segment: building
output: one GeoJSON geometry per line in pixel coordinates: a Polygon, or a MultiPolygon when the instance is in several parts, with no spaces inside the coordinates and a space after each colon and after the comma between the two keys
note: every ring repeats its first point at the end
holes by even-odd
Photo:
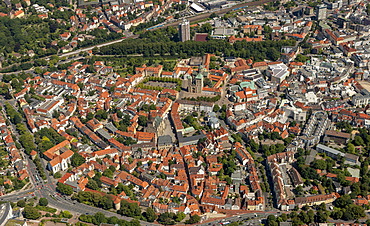
{"type": "Polygon", "coordinates": [[[299,197],[295,198],[295,204],[300,208],[301,208],[306,205],[308,206],[319,205],[322,203],[329,204],[327,203],[332,203],[338,197],[333,193],[331,194],[327,194],[317,195],[306,197],[299,197]]]}
{"type": "Polygon", "coordinates": [[[355,155],[347,153],[344,153],[342,152],[329,147],[321,144],[316,145],[316,149],[319,153],[323,153],[330,157],[334,159],[337,159],[343,157],[345,160],[345,164],[356,165],[360,164],[359,163],[359,157],[355,155]]]}
{"type": "Polygon", "coordinates": [[[183,20],[179,25],[179,37],[181,42],[189,41],[190,39],[190,24],[188,20],[183,20]]]}
{"type": "Polygon", "coordinates": [[[189,75],[184,78],[183,84],[183,88],[185,88],[188,92],[193,93],[201,93],[203,88],[203,74],[200,73],[194,76],[191,76],[189,75]]]}
{"type": "Polygon", "coordinates": [[[323,111],[319,111],[312,114],[305,127],[302,133],[301,137],[303,141],[307,146],[311,146],[316,144],[320,142],[321,136],[323,136],[329,123],[329,121],[327,113],[323,111]]]}
{"type": "Polygon", "coordinates": [[[342,144],[346,144],[349,140],[351,138],[351,134],[337,131],[331,130],[327,130],[325,133],[324,142],[328,142],[333,141],[336,143],[342,144]]]}
{"type": "Polygon", "coordinates": [[[360,92],[352,97],[352,104],[356,106],[357,107],[361,106],[365,106],[369,103],[370,97],[370,92],[365,89],[362,89],[360,92]]]}
{"type": "Polygon", "coordinates": [[[267,74],[270,76],[272,82],[279,84],[289,76],[289,73],[288,68],[284,63],[280,63],[278,64],[272,64],[268,66],[267,74]]]}
{"type": "Polygon", "coordinates": [[[345,155],[341,152],[332,148],[328,147],[324,145],[319,144],[316,146],[316,150],[320,153],[324,153],[328,156],[332,158],[337,159],[339,155],[340,156],[344,156],[345,155]]]}
{"type": "Polygon", "coordinates": [[[202,3],[206,8],[210,10],[212,9],[223,8],[221,7],[227,3],[227,1],[223,0],[209,0],[211,1],[207,1],[202,3]]]}
{"type": "Polygon", "coordinates": [[[323,20],[327,18],[327,6],[325,5],[319,5],[316,10],[316,19],[319,20],[323,20]]]}

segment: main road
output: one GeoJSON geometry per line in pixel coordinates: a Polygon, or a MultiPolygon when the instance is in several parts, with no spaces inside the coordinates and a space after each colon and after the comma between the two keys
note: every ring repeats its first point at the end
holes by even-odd
{"type": "MultiPolygon", "coordinates": [[[[218,15],[221,15],[236,9],[245,7],[256,6],[262,5],[271,2],[275,1],[273,0],[260,0],[258,1],[248,2],[235,5],[231,7],[218,10],[217,11],[204,13],[197,15],[185,18],[191,22],[194,22],[202,20],[210,17],[211,14],[214,13],[218,15]]],[[[98,48],[118,43],[126,39],[124,38],[122,39],[116,40],[101,44],[85,48],[62,54],[59,54],[59,57],[67,57],[82,52],[91,50],[95,48],[98,48]]],[[[175,20],[175,22],[168,23],[161,27],[155,28],[151,30],[154,30],[161,29],[166,27],[173,26],[178,26],[179,22],[175,20]]],[[[135,39],[139,37],[139,35],[132,35],[126,37],[129,38],[135,39]]]]}
{"type": "MultiPolygon", "coordinates": [[[[210,15],[214,13],[217,15],[221,15],[229,12],[239,8],[242,8],[254,6],[258,6],[271,2],[275,1],[273,0],[261,0],[257,1],[247,2],[243,3],[234,5],[231,7],[226,8],[215,11],[204,13],[189,17],[186,17],[186,19],[190,22],[196,22],[210,17],[210,15]]],[[[179,22],[177,21],[175,22],[169,23],[164,25],[164,26],[157,28],[151,30],[154,30],[159,29],[170,26],[178,26],[179,22]]]]}
{"type": "MultiPolygon", "coordinates": [[[[248,2],[235,5],[231,7],[222,9],[216,11],[204,13],[188,17],[185,18],[191,22],[194,22],[202,20],[207,18],[213,13],[218,14],[216,15],[221,15],[239,8],[262,5],[271,2],[275,1],[273,0],[260,0],[258,1],[248,2]]],[[[60,53],[56,55],[62,58],[63,57],[67,57],[84,52],[92,50],[95,48],[99,48],[122,42],[126,39],[130,38],[135,39],[139,37],[139,35],[134,35],[128,32],[127,31],[126,37],[124,37],[120,39],[107,42],[84,48],[83,48],[66,53],[60,53]]],[[[178,26],[179,22],[180,21],[175,21],[164,25],[164,26],[153,29],[151,30],[155,30],[171,26],[178,26]]],[[[16,64],[15,64],[2,68],[2,70],[5,69],[12,67],[14,65],[20,65],[20,63],[16,64]]],[[[50,55],[45,57],[39,59],[49,59],[50,55]]],[[[33,61],[28,61],[30,62],[22,62],[25,63],[33,63],[33,61]]]]}
{"type": "MultiPolygon", "coordinates": [[[[49,175],[47,173],[47,182],[43,181],[39,175],[35,166],[32,160],[26,157],[27,166],[30,171],[30,180],[33,185],[33,188],[24,191],[2,196],[0,196],[0,201],[7,201],[16,202],[22,199],[36,197],[41,198],[45,198],[48,200],[49,206],[62,210],[66,210],[70,212],[75,215],[76,214],[80,215],[82,214],[93,215],[99,212],[103,213],[105,216],[110,217],[114,216],[120,219],[128,221],[132,221],[132,218],[126,217],[110,211],[105,210],[73,201],[70,197],[63,196],[56,192],[56,186],[52,181],[49,175]]],[[[142,221],[141,220],[141,225],[151,225],[149,226],[159,225],[142,221]]]]}

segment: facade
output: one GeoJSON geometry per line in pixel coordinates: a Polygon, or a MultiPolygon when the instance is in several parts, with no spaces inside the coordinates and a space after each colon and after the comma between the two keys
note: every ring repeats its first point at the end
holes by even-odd
{"type": "Polygon", "coordinates": [[[316,19],[318,20],[322,20],[326,19],[327,15],[327,6],[325,5],[319,5],[316,10],[316,19]]]}
{"type": "Polygon", "coordinates": [[[267,72],[268,76],[270,76],[272,82],[279,84],[289,76],[289,73],[288,68],[285,64],[281,63],[279,64],[273,64],[268,66],[268,68],[267,72]]]}
{"type": "Polygon", "coordinates": [[[304,142],[307,146],[311,146],[316,144],[320,142],[321,136],[323,136],[328,125],[329,121],[328,117],[326,112],[322,111],[318,111],[313,114],[312,115],[306,125],[305,128],[302,133],[302,138],[304,142]]]}
{"type": "Polygon", "coordinates": [[[184,83],[184,88],[187,89],[188,92],[193,93],[201,93],[203,88],[203,76],[200,72],[198,75],[194,76],[190,76],[190,75],[186,77],[183,83],[184,83]]]}
{"type": "Polygon", "coordinates": [[[183,20],[179,25],[179,33],[180,41],[182,42],[189,41],[190,39],[190,24],[188,20],[183,20]]]}

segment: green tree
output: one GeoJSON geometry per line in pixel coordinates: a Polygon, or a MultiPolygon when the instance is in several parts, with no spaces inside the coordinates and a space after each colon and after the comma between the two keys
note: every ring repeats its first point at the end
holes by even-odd
{"type": "Polygon", "coordinates": [[[174,219],[176,215],[173,213],[166,212],[161,214],[160,214],[157,221],[162,224],[165,225],[172,225],[176,224],[174,220],[174,219]]]}
{"type": "Polygon", "coordinates": [[[141,126],[145,127],[147,124],[148,118],[146,116],[140,115],[138,119],[138,124],[141,126]]]}
{"type": "Polygon", "coordinates": [[[90,179],[86,185],[87,188],[94,190],[99,190],[99,186],[97,182],[95,180],[91,179],[90,179]]]}
{"type": "Polygon", "coordinates": [[[113,208],[114,204],[112,199],[108,196],[103,196],[100,201],[99,204],[100,207],[106,210],[111,209],[113,208]]]}
{"type": "Polygon", "coordinates": [[[61,211],[59,215],[59,217],[64,218],[68,218],[69,219],[73,217],[73,215],[68,211],[61,211]]]}
{"type": "Polygon", "coordinates": [[[63,177],[61,176],[63,175],[59,172],[57,172],[52,176],[56,179],[63,177]]]}
{"type": "Polygon", "coordinates": [[[141,212],[140,208],[137,203],[130,203],[124,200],[122,201],[121,202],[121,207],[119,211],[118,212],[123,215],[125,216],[132,217],[141,216],[141,212]]]}
{"type": "Polygon", "coordinates": [[[325,211],[318,211],[315,216],[315,222],[319,223],[323,223],[327,222],[328,215],[327,215],[325,211]]]}
{"type": "Polygon", "coordinates": [[[107,169],[103,172],[103,176],[105,176],[109,178],[113,178],[113,174],[112,170],[108,168],[109,169],[107,169]]]}
{"type": "Polygon", "coordinates": [[[353,202],[350,196],[348,195],[342,195],[342,196],[335,200],[334,205],[339,208],[343,208],[342,209],[347,207],[348,206],[353,203],[353,202]]]}
{"type": "Polygon", "coordinates": [[[57,191],[65,195],[72,195],[73,191],[72,187],[69,186],[62,183],[58,183],[57,186],[57,191]]]}
{"type": "Polygon", "coordinates": [[[30,219],[35,220],[41,217],[41,213],[35,208],[30,206],[26,206],[23,211],[23,215],[26,219],[30,219]]]}
{"type": "Polygon", "coordinates": [[[275,61],[279,59],[280,55],[280,53],[277,49],[273,48],[271,48],[267,53],[267,57],[271,60],[275,61]]]}
{"type": "Polygon", "coordinates": [[[150,222],[154,222],[157,218],[157,216],[152,208],[149,207],[149,209],[148,207],[145,213],[145,217],[146,221],[150,222]]]}
{"type": "Polygon", "coordinates": [[[348,143],[347,146],[347,152],[353,154],[355,154],[355,147],[352,143],[348,143]]]}
{"type": "Polygon", "coordinates": [[[45,198],[40,198],[39,201],[39,205],[42,206],[47,206],[48,204],[48,200],[45,198]]]}
{"type": "Polygon", "coordinates": [[[178,212],[175,219],[176,222],[180,222],[185,219],[186,215],[186,214],[182,212],[178,212]]]}
{"type": "Polygon", "coordinates": [[[330,213],[330,217],[336,220],[339,219],[341,219],[343,215],[343,211],[340,209],[335,209],[334,211],[330,213]]]}
{"type": "Polygon", "coordinates": [[[347,221],[352,220],[357,220],[363,217],[365,217],[365,212],[363,207],[353,204],[351,204],[346,207],[342,217],[342,219],[347,221]]]}
{"type": "Polygon", "coordinates": [[[74,167],[76,167],[81,165],[86,162],[85,158],[83,158],[80,154],[76,153],[74,153],[71,158],[71,165],[74,167]]]}
{"type": "Polygon", "coordinates": [[[273,215],[269,215],[267,218],[266,222],[266,226],[278,226],[277,220],[275,216],[273,215]]]}
{"type": "Polygon", "coordinates": [[[196,215],[193,215],[189,218],[191,219],[186,220],[185,223],[188,224],[194,224],[199,223],[201,219],[200,216],[195,214],[196,215]]]}
{"type": "Polygon", "coordinates": [[[215,104],[213,108],[213,112],[217,112],[221,109],[219,105],[215,104]]]}
{"type": "Polygon", "coordinates": [[[327,169],[327,162],[325,160],[319,159],[315,159],[311,164],[312,167],[316,169],[325,170],[327,169]]]}
{"type": "Polygon", "coordinates": [[[361,136],[355,136],[353,143],[354,141],[354,145],[359,146],[364,146],[365,144],[361,136]]]}
{"type": "Polygon", "coordinates": [[[21,201],[20,199],[17,203],[17,206],[22,208],[26,206],[26,202],[23,198],[21,201]]]}

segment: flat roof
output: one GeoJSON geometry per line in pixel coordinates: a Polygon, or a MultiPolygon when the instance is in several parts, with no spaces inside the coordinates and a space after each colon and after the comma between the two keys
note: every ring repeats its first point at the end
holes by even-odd
{"type": "Polygon", "coordinates": [[[335,155],[339,155],[344,156],[345,154],[337,150],[321,144],[318,144],[316,147],[316,149],[319,148],[326,151],[331,153],[335,155]]]}

